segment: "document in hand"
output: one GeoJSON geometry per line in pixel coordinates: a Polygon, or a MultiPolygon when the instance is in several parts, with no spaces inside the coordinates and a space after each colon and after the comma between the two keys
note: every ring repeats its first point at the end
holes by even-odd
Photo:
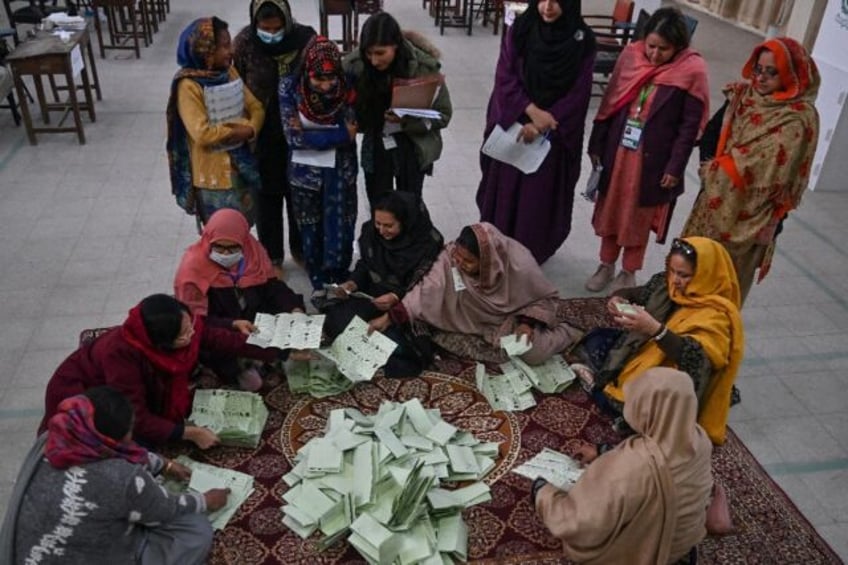
{"type": "Polygon", "coordinates": [[[254,448],[258,446],[269,413],[260,395],[251,392],[220,389],[202,389],[195,392],[191,414],[189,418],[195,425],[208,428],[218,435],[223,445],[254,448]]]}
{"type": "Polygon", "coordinates": [[[338,335],[330,347],[326,349],[319,349],[318,353],[335,363],[341,373],[354,382],[371,380],[378,369],[386,364],[389,357],[397,347],[396,343],[384,335],[376,331],[368,336],[368,324],[356,315],[342,333],[338,335]]]}
{"type": "Polygon", "coordinates": [[[193,474],[189,485],[168,481],[165,486],[173,492],[184,492],[191,488],[199,492],[205,492],[213,488],[230,488],[226,506],[214,512],[209,513],[208,517],[213,528],[219,530],[224,528],[239,508],[250,496],[253,492],[253,477],[246,474],[228,469],[195,461],[181,454],[175,461],[191,469],[193,474]]]}
{"type": "Polygon", "coordinates": [[[523,464],[514,468],[512,472],[526,477],[532,480],[541,477],[553,485],[563,490],[569,490],[577,481],[584,471],[579,462],[566,455],[544,447],[541,452],[523,464]]]}
{"type": "Polygon", "coordinates": [[[394,79],[392,83],[392,97],[390,110],[400,117],[407,115],[435,119],[441,118],[441,114],[437,111],[431,110],[434,102],[444,81],[444,76],[439,73],[411,79],[394,79]],[[414,112],[417,110],[430,110],[424,113],[414,112]]]}
{"type": "Polygon", "coordinates": [[[320,345],[325,315],[308,315],[304,313],[284,313],[275,315],[262,313],[257,313],[254,323],[257,330],[248,337],[247,343],[265,348],[270,347],[281,349],[317,349],[320,345]]]}
{"type": "Polygon", "coordinates": [[[496,125],[483,145],[482,152],[489,157],[513,166],[525,174],[531,174],[537,171],[550,151],[551,144],[545,137],[540,135],[531,144],[516,140],[523,125],[515,122],[506,132],[498,125],[496,125]]]}

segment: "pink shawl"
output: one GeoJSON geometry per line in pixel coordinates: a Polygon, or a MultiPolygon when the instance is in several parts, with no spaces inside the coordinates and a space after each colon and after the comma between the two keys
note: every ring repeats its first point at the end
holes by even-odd
{"type": "Polygon", "coordinates": [[[597,121],[605,120],[630,104],[638,95],[642,87],[650,82],[658,86],[663,85],[676,87],[687,92],[702,102],[704,108],[700,125],[701,132],[709,119],[709,90],[707,76],[707,68],[702,56],[691,48],[684,49],[677,53],[672,60],[665,64],[657,66],[650,63],[645,54],[645,41],[636,41],[627,45],[621,53],[616,64],[595,119],[597,121]]]}
{"type": "Polygon", "coordinates": [[[556,326],[556,301],[558,293],[554,285],[547,280],[529,250],[518,242],[504,235],[490,223],[480,223],[472,226],[480,247],[480,273],[474,278],[457,269],[466,288],[459,291],[455,290],[452,271],[453,263],[451,258],[455,243],[451,243],[442,252],[427,275],[404,297],[402,303],[410,320],[421,320],[442,330],[481,336],[495,346],[500,337],[514,331],[517,316],[529,317],[549,327],[556,326]]]}
{"type": "Polygon", "coordinates": [[[244,216],[238,211],[231,209],[220,209],[214,213],[205,226],[199,241],[188,247],[177,270],[174,284],[176,298],[189,306],[194,314],[205,315],[207,307],[206,294],[209,288],[227,288],[236,286],[230,274],[235,274],[237,267],[228,270],[213,262],[209,257],[212,243],[228,239],[240,244],[244,255],[244,272],[238,280],[237,286],[244,288],[263,284],[276,276],[271,262],[266,250],[249,232],[249,226],[244,216]]]}

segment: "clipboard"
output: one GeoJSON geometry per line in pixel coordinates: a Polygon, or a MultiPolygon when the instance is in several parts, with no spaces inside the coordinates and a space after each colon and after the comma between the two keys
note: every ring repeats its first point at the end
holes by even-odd
{"type": "Polygon", "coordinates": [[[412,79],[394,79],[392,83],[392,93],[391,108],[427,109],[431,108],[441,86],[444,82],[444,76],[438,73],[412,79]]]}

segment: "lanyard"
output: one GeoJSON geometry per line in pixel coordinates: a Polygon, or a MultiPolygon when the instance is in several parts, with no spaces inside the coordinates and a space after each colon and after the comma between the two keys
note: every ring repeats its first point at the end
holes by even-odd
{"type": "Polygon", "coordinates": [[[244,256],[239,262],[236,274],[227,271],[227,275],[231,278],[234,286],[237,286],[238,282],[243,275],[246,267],[244,256]]]}
{"type": "Polygon", "coordinates": [[[640,117],[641,112],[644,105],[648,97],[654,88],[654,84],[648,84],[643,86],[641,90],[639,95],[639,99],[635,114],[636,118],[640,117]]]}

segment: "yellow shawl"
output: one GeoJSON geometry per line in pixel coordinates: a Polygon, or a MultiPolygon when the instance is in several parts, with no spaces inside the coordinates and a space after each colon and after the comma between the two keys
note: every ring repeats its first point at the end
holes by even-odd
{"type": "MultiPolygon", "coordinates": [[[[684,240],[696,249],[696,268],[692,279],[682,294],[669,282],[668,290],[671,300],[679,306],[665,323],[668,330],[682,337],[690,337],[701,345],[713,368],[713,373],[707,387],[697,420],[715,444],[724,444],[732,389],[744,352],[744,333],[740,310],[740,290],[731,258],[722,245],[710,239],[699,237],[691,237],[684,240]]],[[[625,365],[615,382],[609,383],[604,390],[607,395],[619,401],[624,401],[623,387],[626,382],[656,366],[676,367],[654,340],[648,340],[625,365]]]]}

